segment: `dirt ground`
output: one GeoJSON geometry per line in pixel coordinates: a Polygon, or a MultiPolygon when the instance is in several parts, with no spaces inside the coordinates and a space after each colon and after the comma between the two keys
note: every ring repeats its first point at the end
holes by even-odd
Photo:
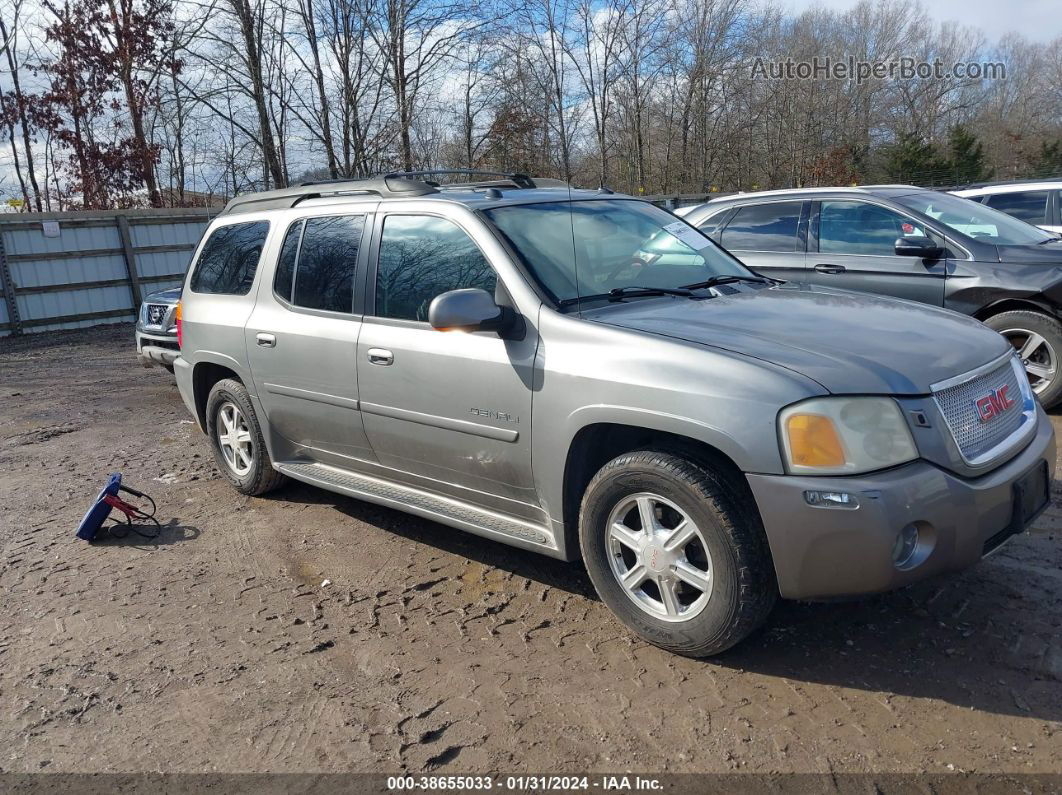
{"type": "Polygon", "coordinates": [[[119,326],[0,342],[0,771],[285,771],[586,772],[590,771],[1059,772],[1062,762],[1062,488],[1034,531],[964,574],[859,602],[780,605],[764,631],[722,657],[703,662],[675,657],[630,637],[597,599],[583,569],[477,538],[418,518],[293,483],[265,499],[237,495],[216,473],[206,439],[191,423],[169,373],[136,365],[131,327],[119,326]],[[155,543],[133,538],[90,546],[74,538],[74,527],[109,471],[154,495],[165,529],[155,543]]]}

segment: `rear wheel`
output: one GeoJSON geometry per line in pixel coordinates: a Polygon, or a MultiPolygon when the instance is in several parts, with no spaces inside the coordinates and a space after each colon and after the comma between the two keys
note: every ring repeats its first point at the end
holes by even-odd
{"type": "Polygon", "coordinates": [[[240,493],[253,496],[262,495],[282,485],[287,479],[272,467],[257,418],[254,412],[250,397],[242,383],[234,379],[223,379],[213,386],[208,397],[206,410],[207,432],[212,444],[215,460],[220,471],[240,493]]]}
{"type": "Polygon", "coordinates": [[[624,454],[603,466],[586,489],[580,515],[580,539],[584,561],[598,594],[628,628],[655,645],[686,656],[701,657],[719,653],[741,641],[764,621],[778,596],[773,565],[757,512],[748,505],[748,495],[726,475],[711,471],[675,454],[648,450],[624,454]]]}
{"type": "Polygon", "coordinates": [[[1055,319],[1045,314],[1033,311],[1018,310],[1003,313],[986,319],[985,324],[1002,334],[1014,347],[1022,361],[1034,392],[1045,407],[1050,408],[1062,400],[1062,334],[1062,325],[1055,319]]]}

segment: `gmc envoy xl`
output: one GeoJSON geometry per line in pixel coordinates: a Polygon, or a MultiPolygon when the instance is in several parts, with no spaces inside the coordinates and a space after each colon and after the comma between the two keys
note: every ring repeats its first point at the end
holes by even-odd
{"type": "Polygon", "coordinates": [[[938,307],[758,276],[688,223],[639,199],[527,177],[463,172],[464,184],[440,185],[432,176],[449,172],[411,172],[368,180],[315,184],[238,197],[212,222],[195,254],[178,311],[181,356],[173,363],[182,398],[211,442],[220,470],[242,494],[261,495],[291,478],[565,560],[582,559],[601,598],[633,632],[666,649],[693,657],[719,653],[762,624],[777,598],[816,599],[884,591],[969,566],[1027,527],[1046,504],[1056,456],[1053,432],[1011,343],[976,320],[938,307]]]}

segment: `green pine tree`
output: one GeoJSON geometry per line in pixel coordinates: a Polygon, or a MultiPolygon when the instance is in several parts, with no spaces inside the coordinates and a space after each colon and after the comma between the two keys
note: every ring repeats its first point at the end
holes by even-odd
{"type": "Polygon", "coordinates": [[[911,183],[921,185],[932,185],[940,182],[948,164],[938,156],[932,145],[920,135],[909,132],[899,133],[894,143],[883,147],[883,168],[888,178],[892,181],[902,183],[911,183]]]}
{"type": "Polygon", "coordinates": [[[1062,175],[1062,137],[1050,143],[1044,141],[1037,156],[1033,160],[1032,165],[1034,176],[1049,177],[1062,175]]]}
{"type": "Polygon", "coordinates": [[[991,177],[993,170],[987,167],[982,145],[978,138],[963,125],[959,124],[954,126],[949,132],[948,145],[949,156],[947,163],[951,179],[957,184],[985,181],[991,177]]]}

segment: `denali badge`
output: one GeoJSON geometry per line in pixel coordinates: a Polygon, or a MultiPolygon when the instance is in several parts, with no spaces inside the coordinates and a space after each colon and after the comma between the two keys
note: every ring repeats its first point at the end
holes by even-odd
{"type": "Polygon", "coordinates": [[[1009,385],[1004,385],[983,396],[975,399],[974,403],[979,419],[983,423],[993,419],[1001,414],[1013,405],[1015,401],[1007,396],[1009,385]]]}

